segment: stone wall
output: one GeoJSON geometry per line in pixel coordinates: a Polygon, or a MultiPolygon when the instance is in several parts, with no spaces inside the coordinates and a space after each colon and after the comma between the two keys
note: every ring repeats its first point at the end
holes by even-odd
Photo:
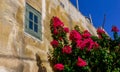
{"type": "Polygon", "coordinates": [[[50,30],[49,23],[50,25],[50,19],[54,16],[56,16],[60,18],[65,24],[65,26],[68,26],[72,30],[75,25],[79,25],[80,29],[83,30],[87,29],[88,30],[94,35],[96,35],[95,29],[93,25],[91,24],[90,23],[69,1],[70,0],[0,0],[0,72],[41,72],[53,72],[49,62],[48,59],[48,54],[50,54],[50,51],[52,48],[50,44],[51,39],[52,41],[50,30]],[[24,31],[25,15],[25,6],[26,2],[28,3],[42,14],[42,41],[30,35],[24,31]]]}

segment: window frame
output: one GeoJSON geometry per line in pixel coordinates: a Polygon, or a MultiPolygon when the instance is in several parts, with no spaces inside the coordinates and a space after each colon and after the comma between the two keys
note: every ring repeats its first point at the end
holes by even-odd
{"type": "Polygon", "coordinates": [[[25,29],[24,27],[25,32],[34,37],[40,40],[42,40],[42,18],[40,17],[42,17],[41,13],[30,5],[31,4],[26,3],[25,8],[25,29]],[[33,24],[32,28],[34,29],[30,29],[29,26],[29,21],[32,21],[33,24]],[[34,17],[35,16],[37,16],[38,20],[38,23],[35,24],[34,17]],[[31,20],[29,16],[30,12],[33,14],[33,20],[31,20]],[[34,28],[35,26],[34,25],[37,25],[37,33],[34,28]]]}

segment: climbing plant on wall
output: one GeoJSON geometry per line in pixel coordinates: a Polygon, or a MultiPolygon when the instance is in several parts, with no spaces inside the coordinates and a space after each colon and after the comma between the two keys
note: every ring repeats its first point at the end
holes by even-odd
{"type": "Polygon", "coordinates": [[[52,58],[51,58],[53,65],[54,63],[53,67],[54,71],[59,72],[119,72],[120,70],[120,37],[118,34],[119,29],[115,26],[113,26],[111,31],[113,32],[114,38],[115,39],[112,39],[106,34],[102,28],[98,28],[97,31],[98,36],[92,36],[89,31],[85,30],[86,31],[81,32],[78,26],[75,26],[75,29],[70,31],[68,27],[65,27],[63,22],[57,17],[53,17],[50,22],[50,28],[53,40],[51,41],[51,45],[52,45],[54,49],[52,53],[52,58]]]}

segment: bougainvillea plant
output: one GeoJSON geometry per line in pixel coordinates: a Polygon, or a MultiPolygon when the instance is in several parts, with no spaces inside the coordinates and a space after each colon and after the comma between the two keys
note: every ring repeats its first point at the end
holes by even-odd
{"type": "Polygon", "coordinates": [[[98,28],[97,31],[98,36],[92,36],[89,31],[85,30],[86,31],[81,32],[78,26],[75,27],[75,29],[70,31],[69,28],[65,27],[63,22],[57,17],[53,17],[50,22],[50,27],[52,35],[53,41],[51,41],[51,45],[53,46],[54,50],[52,53],[52,57],[51,59],[53,64],[53,68],[55,72],[120,72],[120,37],[118,34],[119,31],[117,27],[115,26],[113,26],[111,31],[112,31],[114,35],[114,39],[111,39],[102,28],[98,28]]]}

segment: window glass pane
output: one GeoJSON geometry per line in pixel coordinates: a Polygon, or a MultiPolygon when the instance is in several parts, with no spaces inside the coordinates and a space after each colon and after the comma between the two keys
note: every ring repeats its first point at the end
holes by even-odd
{"type": "Polygon", "coordinates": [[[37,23],[38,23],[38,18],[35,14],[34,16],[34,22],[37,23]]]}
{"type": "Polygon", "coordinates": [[[33,29],[33,22],[31,21],[29,21],[29,28],[32,29],[33,29]]]}
{"type": "Polygon", "coordinates": [[[33,13],[31,12],[29,12],[29,19],[33,20],[33,13]]]}
{"type": "Polygon", "coordinates": [[[37,32],[38,32],[38,25],[36,24],[34,24],[34,31],[37,32]]]}

